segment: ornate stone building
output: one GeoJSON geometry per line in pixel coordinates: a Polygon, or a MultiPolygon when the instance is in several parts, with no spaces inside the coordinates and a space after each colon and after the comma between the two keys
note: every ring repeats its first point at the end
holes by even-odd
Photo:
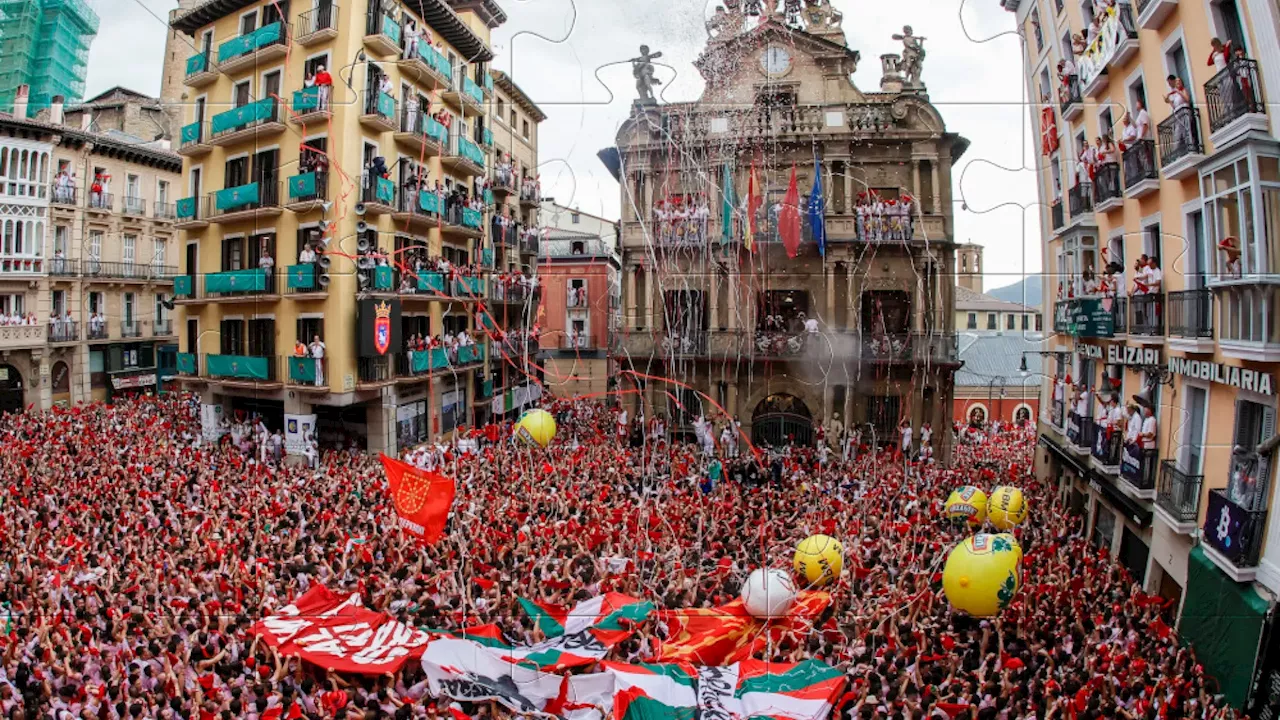
{"type": "Polygon", "coordinates": [[[692,103],[661,104],[645,91],[654,85],[647,47],[634,63],[640,99],[602,158],[621,183],[622,325],[615,344],[620,396],[635,412],[643,401],[645,416],[666,415],[679,433],[698,415],[736,414],[755,443],[810,439],[817,423],[837,430],[852,419],[870,442],[896,442],[900,420],[932,424],[937,454],[945,453],[958,358],[954,322],[955,255],[950,171],[969,143],[948,130],[919,78],[923,42],[904,27],[904,56],[885,55],[880,92],[864,92],[851,82],[860,54],[848,46],[837,13],[823,0],[790,17],[775,13],[748,19],[733,9],[717,9],[708,46],[695,64],[706,84],[702,98],[692,103]],[[793,254],[781,242],[788,212],[786,194],[794,167],[803,237],[793,254]],[[825,251],[820,251],[809,216],[816,161],[821,169],[825,251]]]}

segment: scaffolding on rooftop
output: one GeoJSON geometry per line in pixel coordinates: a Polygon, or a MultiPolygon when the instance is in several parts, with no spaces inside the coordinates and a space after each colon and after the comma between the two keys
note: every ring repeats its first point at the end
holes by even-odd
{"type": "Polygon", "coordinates": [[[5,39],[0,44],[0,110],[11,110],[17,88],[25,83],[30,86],[28,105],[30,115],[49,105],[54,95],[62,95],[69,104],[83,99],[90,46],[99,28],[99,17],[84,0],[0,0],[0,35],[5,39]]]}

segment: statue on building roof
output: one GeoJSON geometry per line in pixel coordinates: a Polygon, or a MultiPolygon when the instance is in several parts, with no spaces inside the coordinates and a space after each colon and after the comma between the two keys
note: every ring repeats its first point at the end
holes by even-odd
{"type": "Polygon", "coordinates": [[[637,104],[657,104],[653,91],[653,87],[662,83],[655,76],[655,70],[652,60],[662,57],[662,52],[650,53],[648,45],[640,45],[640,56],[630,60],[633,66],[633,75],[636,81],[636,86],[638,94],[637,104]]]}
{"type": "Polygon", "coordinates": [[[805,0],[806,7],[804,14],[806,29],[811,32],[826,29],[839,29],[842,22],[842,14],[832,6],[830,0],[805,0]]]}
{"type": "Polygon", "coordinates": [[[894,34],[892,39],[901,41],[903,45],[900,68],[905,85],[913,87],[920,87],[922,65],[926,54],[923,45],[926,38],[914,35],[911,26],[905,25],[902,34],[894,34]]]}

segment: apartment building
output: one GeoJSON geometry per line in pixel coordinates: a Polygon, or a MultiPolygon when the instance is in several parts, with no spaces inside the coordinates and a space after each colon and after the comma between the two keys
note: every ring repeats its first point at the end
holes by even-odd
{"type": "Polygon", "coordinates": [[[1256,678],[1275,671],[1276,652],[1258,640],[1271,636],[1268,608],[1280,590],[1280,522],[1273,520],[1276,363],[1280,358],[1276,272],[1280,258],[1280,156],[1276,112],[1266,102],[1280,93],[1280,49],[1275,5],[1257,0],[1103,2],[1099,0],[1002,0],[1023,31],[1027,87],[1040,137],[1039,191],[1043,209],[1046,308],[1053,308],[1053,332],[1047,341],[1040,421],[1042,471],[1061,479],[1072,509],[1085,516],[1092,541],[1116,556],[1146,590],[1167,597],[1180,609],[1179,633],[1202,649],[1200,658],[1232,702],[1259,711],[1256,678]],[[1099,398],[1115,400],[1121,409],[1100,408],[1099,398]]]}
{"type": "Polygon", "coordinates": [[[167,85],[184,112],[177,150],[184,158],[184,190],[176,211],[183,244],[174,291],[179,308],[179,379],[201,395],[204,433],[218,436],[222,416],[258,413],[271,429],[284,429],[287,451],[296,455],[311,434],[323,445],[343,444],[390,452],[473,423],[475,400],[484,399],[490,354],[489,335],[478,326],[476,309],[489,300],[494,253],[487,239],[483,183],[491,165],[489,32],[506,18],[493,0],[371,2],[358,5],[210,0],[175,14],[167,57],[187,48],[181,89],[167,85]]]}
{"type": "Polygon", "coordinates": [[[0,114],[0,317],[0,345],[6,356],[0,371],[0,409],[7,411],[112,399],[124,394],[156,391],[172,373],[176,348],[170,306],[176,242],[174,195],[180,178],[181,159],[162,141],[156,144],[120,131],[105,135],[65,125],[61,97],[56,97],[41,121],[0,114]]]}
{"type": "Polygon", "coordinates": [[[537,260],[543,236],[539,214],[540,186],[538,179],[538,130],[546,115],[506,72],[490,70],[492,85],[488,103],[490,126],[483,141],[495,150],[488,185],[491,209],[490,230],[496,276],[489,306],[490,325],[499,341],[494,343],[495,359],[478,403],[486,404],[477,410],[477,420],[513,417],[541,397],[543,375],[536,360],[538,348],[528,330],[536,325],[544,287],[527,281],[538,273],[537,260]]]}
{"type": "Polygon", "coordinates": [[[610,348],[621,304],[620,260],[609,241],[596,234],[549,228],[541,242],[539,260],[539,280],[544,311],[539,364],[545,369],[547,387],[558,396],[592,396],[603,399],[606,392],[616,386],[613,357],[610,348]]]}

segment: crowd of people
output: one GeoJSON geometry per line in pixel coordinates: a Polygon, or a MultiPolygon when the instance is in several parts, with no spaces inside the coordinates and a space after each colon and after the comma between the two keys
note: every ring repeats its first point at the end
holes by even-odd
{"type": "MultiPolygon", "coordinates": [[[[859,443],[847,453],[796,444],[767,448],[740,440],[683,444],[661,431],[628,443],[632,429],[648,425],[619,407],[579,400],[547,402],[560,421],[557,442],[545,451],[512,441],[509,424],[467,431],[468,449],[446,444],[404,451],[405,458],[455,477],[458,490],[444,538],[428,547],[398,529],[378,461],[357,451],[329,451],[307,464],[281,461],[284,439],[260,418],[223,421],[223,438],[206,437],[193,396],[174,394],[8,415],[0,419],[1,528],[9,550],[0,569],[0,711],[7,720],[83,718],[251,718],[509,718],[514,713],[498,705],[433,698],[414,664],[387,676],[343,675],[278,654],[248,631],[255,621],[280,609],[315,584],[359,594],[365,606],[417,627],[451,631],[492,623],[509,643],[533,643],[544,636],[516,599],[566,605],[611,590],[673,608],[705,607],[730,601],[753,567],[788,567],[796,540],[818,531],[843,539],[847,556],[829,608],[811,630],[787,632],[770,650],[770,660],[820,659],[847,674],[835,718],[1177,719],[1226,717],[1214,684],[1172,632],[1168,602],[1146,595],[1105,550],[1089,544],[1085,520],[1064,506],[1055,479],[1033,476],[1033,433],[1006,427],[954,447],[948,462],[910,463],[910,424],[892,442],[859,443]],[[944,521],[941,505],[955,486],[1019,485],[1031,502],[1031,518],[1016,531],[1025,553],[1023,590],[1000,617],[982,621],[950,611],[937,579],[948,549],[968,532],[944,521]]],[[[608,653],[608,660],[637,661],[649,656],[666,628],[650,618],[608,653]]]]}
{"type": "Polygon", "coordinates": [[[885,198],[875,191],[864,191],[858,195],[855,205],[855,215],[857,236],[867,242],[902,242],[911,240],[914,236],[914,224],[915,200],[909,195],[903,195],[898,198],[885,198]]]}

